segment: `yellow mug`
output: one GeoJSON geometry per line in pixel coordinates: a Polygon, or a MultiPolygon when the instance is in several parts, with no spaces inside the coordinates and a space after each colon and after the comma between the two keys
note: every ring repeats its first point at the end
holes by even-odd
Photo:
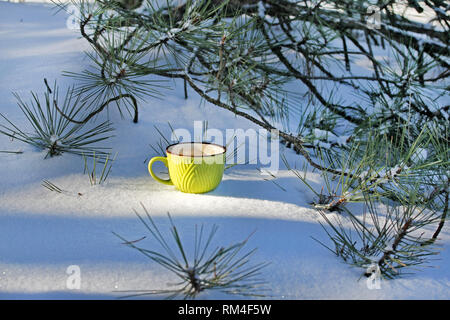
{"type": "Polygon", "coordinates": [[[149,161],[148,168],[150,175],[158,182],[168,185],[174,185],[178,190],[188,193],[204,193],[214,190],[220,183],[222,179],[225,167],[226,153],[226,147],[216,144],[201,142],[184,142],[170,145],[166,149],[166,153],[167,157],[154,157],[149,161]],[[160,178],[152,171],[152,165],[158,161],[162,162],[168,169],[170,178],[167,181],[160,178]]]}

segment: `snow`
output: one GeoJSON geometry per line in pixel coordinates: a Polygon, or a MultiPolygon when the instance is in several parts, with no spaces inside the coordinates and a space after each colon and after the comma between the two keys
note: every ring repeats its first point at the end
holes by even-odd
{"type": "Polygon", "coordinates": [[[414,162],[418,162],[426,160],[428,156],[428,153],[427,149],[421,148],[417,148],[414,154],[411,156],[411,160],[414,162]]]}
{"type": "MultiPolygon", "coordinates": [[[[207,104],[201,104],[197,95],[189,90],[189,100],[184,100],[183,83],[174,82],[175,90],[167,91],[163,99],[150,99],[140,106],[140,122],[134,125],[130,119],[122,119],[115,108],[110,108],[108,115],[116,129],[115,136],[107,144],[117,156],[106,184],[91,186],[87,175],[83,174],[84,163],[82,158],[68,154],[44,160],[45,152],[0,135],[0,150],[24,150],[23,154],[0,154],[0,299],[28,298],[47,299],[108,299],[122,296],[117,290],[164,289],[176,280],[172,275],[139,253],[125,247],[111,230],[129,239],[148,237],[140,242],[142,247],[157,248],[156,243],[135,216],[132,209],[140,210],[140,203],[144,204],[162,230],[170,226],[165,213],[170,212],[184,239],[193,240],[194,226],[204,223],[206,227],[216,223],[219,227],[215,245],[240,242],[255,230],[247,249],[258,247],[254,262],[272,262],[263,272],[275,299],[450,299],[450,257],[448,246],[450,239],[448,224],[441,235],[443,245],[439,260],[433,262],[434,268],[420,269],[412,275],[392,281],[381,281],[381,290],[370,290],[361,275],[365,270],[349,267],[310,237],[331,244],[319,223],[319,214],[309,206],[315,195],[283,166],[272,183],[259,173],[257,165],[239,165],[227,170],[220,186],[211,193],[200,195],[184,194],[169,186],[159,184],[147,174],[147,160],[157,154],[148,145],[160,140],[153,125],[170,134],[167,121],[175,128],[192,128],[193,121],[208,120],[209,128],[257,128],[246,120],[207,104]],[[81,273],[81,289],[67,289],[70,266],[79,266],[81,273]],[[41,186],[42,180],[48,180],[67,192],[61,193],[52,192],[41,186]]],[[[0,112],[24,128],[27,124],[10,91],[18,92],[27,101],[30,90],[44,92],[43,78],[57,80],[62,89],[74,81],[61,76],[61,70],[82,71],[87,63],[83,53],[89,47],[76,32],[66,28],[66,15],[62,12],[56,14],[50,5],[0,2],[0,94],[2,101],[0,112]]],[[[319,191],[323,184],[319,173],[307,173],[308,182],[319,191]]],[[[290,150],[285,150],[286,159],[302,168],[301,158],[290,150]]],[[[239,298],[215,293],[204,293],[200,298],[239,298]]],[[[348,138],[328,134],[328,138],[344,143],[348,138]]],[[[106,112],[97,121],[105,120],[106,112]]]]}
{"type": "Polygon", "coordinates": [[[338,136],[331,132],[326,130],[322,130],[314,127],[313,131],[314,137],[321,140],[325,140],[329,142],[330,142],[330,143],[325,143],[321,141],[319,141],[318,145],[325,148],[329,148],[332,146],[329,144],[332,143],[336,143],[341,146],[342,146],[346,145],[348,140],[351,136],[344,135],[338,136]]]}

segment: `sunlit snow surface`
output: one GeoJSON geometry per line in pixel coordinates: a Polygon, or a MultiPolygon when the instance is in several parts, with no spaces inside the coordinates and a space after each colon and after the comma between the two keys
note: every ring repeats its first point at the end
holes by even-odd
{"type": "MultiPolygon", "coordinates": [[[[203,195],[184,194],[153,181],[147,173],[147,159],[156,155],[149,145],[159,140],[153,125],[167,129],[168,120],[175,128],[192,127],[194,120],[208,120],[209,127],[221,129],[255,127],[249,122],[208,104],[202,106],[198,97],[192,91],[188,100],[183,99],[182,84],[174,83],[174,89],[166,92],[164,99],[151,99],[141,104],[140,123],[134,124],[128,119],[121,119],[114,107],[109,113],[117,135],[107,143],[118,155],[106,185],[91,187],[87,176],[83,174],[83,159],[69,155],[44,160],[45,154],[25,144],[0,135],[0,150],[24,151],[24,154],[0,154],[0,298],[51,298],[64,299],[121,297],[117,290],[162,289],[178,280],[139,253],[124,246],[110,231],[116,232],[131,240],[147,236],[140,244],[150,248],[158,248],[133,212],[133,208],[141,212],[140,203],[145,205],[163,230],[169,225],[165,214],[170,211],[186,242],[192,241],[195,225],[220,225],[215,244],[222,245],[241,241],[255,230],[247,248],[259,247],[254,262],[272,261],[263,273],[271,288],[273,297],[279,299],[415,299],[419,298],[450,299],[450,259],[448,245],[450,239],[447,226],[442,235],[442,251],[432,268],[419,269],[412,275],[393,281],[383,281],[380,290],[368,290],[362,270],[346,266],[311,237],[330,244],[319,223],[318,214],[308,206],[314,196],[298,179],[283,167],[277,175],[277,185],[261,176],[255,165],[243,165],[227,170],[221,185],[213,192],[203,195]],[[71,265],[79,265],[81,272],[81,290],[69,290],[66,285],[67,278],[66,269],[71,265]],[[64,194],[51,192],[40,185],[45,178],[68,192],[64,194]]],[[[15,102],[12,91],[20,93],[25,100],[29,100],[29,90],[40,92],[44,89],[43,77],[52,82],[57,79],[62,88],[73,83],[60,75],[63,70],[81,71],[87,63],[83,53],[88,47],[76,32],[66,29],[66,15],[42,4],[17,4],[0,2],[0,111],[12,121],[26,127],[27,123],[15,102]]],[[[308,174],[309,182],[320,191],[321,183],[319,174],[308,174]]],[[[301,167],[302,159],[287,149],[286,154],[289,161],[301,167]]],[[[216,293],[206,293],[199,298],[230,298],[216,293]]]]}

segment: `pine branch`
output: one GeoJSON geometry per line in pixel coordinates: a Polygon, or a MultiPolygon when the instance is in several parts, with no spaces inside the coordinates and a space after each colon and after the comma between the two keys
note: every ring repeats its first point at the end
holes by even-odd
{"type": "Polygon", "coordinates": [[[90,113],[84,118],[81,120],[77,120],[65,114],[58,106],[57,102],[55,101],[54,100],[54,105],[56,109],[60,114],[63,117],[69,121],[78,124],[85,124],[89,122],[92,118],[100,113],[111,103],[125,98],[129,98],[132,102],[134,109],[135,114],[134,115],[133,122],[136,123],[138,122],[138,108],[136,98],[130,94],[122,94],[120,95],[109,99],[102,104],[99,108],[94,111],[90,113]]]}

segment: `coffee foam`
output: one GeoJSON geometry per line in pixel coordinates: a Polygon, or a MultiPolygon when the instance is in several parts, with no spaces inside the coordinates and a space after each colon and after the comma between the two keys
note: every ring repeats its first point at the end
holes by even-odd
{"type": "Polygon", "coordinates": [[[221,146],[212,144],[194,143],[181,143],[179,144],[173,145],[168,148],[168,152],[172,154],[183,156],[192,157],[201,157],[212,156],[224,153],[225,152],[225,148],[221,146]]]}

